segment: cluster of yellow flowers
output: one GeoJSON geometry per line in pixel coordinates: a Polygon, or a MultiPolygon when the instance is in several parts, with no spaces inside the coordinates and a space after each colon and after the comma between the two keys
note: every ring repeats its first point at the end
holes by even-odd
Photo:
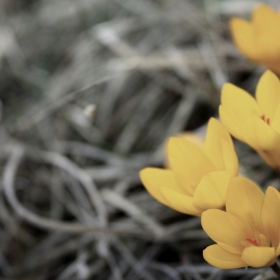
{"type": "MultiPolygon", "coordinates": [[[[202,226],[205,231],[217,244],[207,247],[203,253],[205,260],[215,267],[228,269],[251,266],[256,267],[269,266],[274,265],[280,253],[280,193],[273,187],[268,187],[265,194],[256,184],[249,180],[238,176],[238,160],[230,134],[254,148],[269,166],[280,173],[280,82],[277,76],[268,69],[262,76],[257,86],[255,99],[247,92],[229,83],[225,84],[222,90],[219,112],[222,123],[212,117],[208,124],[206,137],[203,144],[183,137],[172,137],[167,143],[168,168],[164,169],[156,168],[146,168],[140,171],[141,180],[151,195],[164,204],[180,212],[201,217],[202,226]]],[[[237,18],[231,20],[230,27],[236,44],[244,55],[250,59],[266,66],[280,75],[280,41],[278,37],[280,33],[280,15],[265,5],[258,6],[253,14],[252,22],[237,18]]]]}

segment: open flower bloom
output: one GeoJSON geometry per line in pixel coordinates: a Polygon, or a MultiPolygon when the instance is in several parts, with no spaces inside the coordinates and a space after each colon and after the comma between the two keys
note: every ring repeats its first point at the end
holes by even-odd
{"type": "Polygon", "coordinates": [[[265,5],[259,5],[254,11],[252,17],[252,21],[249,22],[241,18],[233,18],[230,22],[230,28],[235,43],[244,56],[255,62],[266,66],[279,74],[280,74],[280,42],[279,38],[280,34],[280,14],[269,7],[265,5]]]}
{"type": "Polygon", "coordinates": [[[224,269],[228,269],[251,266],[256,267],[270,266],[274,264],[280,253],[280,196],[278,190],[269,186],[265,194],[252,182],[244,178],[237,177],[232,179],[229,185],[226,197],[226,212],[218,209],[212,209],[205,211],[202,215],[202,226],[205,231],[217,244],[207,247],[203,252],[203,256],[207,262],[216,267],[224,269]]]}
{"type": "Polygon", "coordinates": [[[235,137],[253,147],[272,168],[279,171],[280,167],[280,82],[276,75],[267,70],[262,76],[257,86],[255,99],[247,92],[229,83],[225,84],[222,90],[221,103],[219,110],[221,120],[230,133],[235,137]]]}
{"type": "Polygon", "coordinates": [[[146,168],[140,171],[140,177],[144,185],[150,193],[153,196],[162,203],[180,212],[188,214],[200,216],[203,211],[210,208],[223,208],[225,203],[225,196],[228,184],[232,177],[237,176],[238,172],[238,161],[234,149],[231,137],[225,128],[218,120],[211,118],[208,124],[206,138],[202,148],[199,144],[182,137],[171,137],[167,145],[168,163],[169,169],[150,168],[146,168]]]}

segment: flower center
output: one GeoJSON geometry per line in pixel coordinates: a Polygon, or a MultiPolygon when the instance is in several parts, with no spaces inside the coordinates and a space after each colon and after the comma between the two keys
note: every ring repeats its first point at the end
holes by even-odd
{"type": "Polygon", "coordinates": [[[251,220],[250,223],[251,223],[252,233],[253,238],[251,237],[244,237],[244,240],[241,241],[241,243],[244,247],[255,246],[268,246],[267,242],[267,238],[262,234],[259,227],[255,221],[251,220]]]}
{"type": "Polygon", "coordinates": [[[269,125],[270,125],[270,118],[266,118],[264,114],[261,116],[261,119],[269,125]]]}
{"type": "Polygon", "coordinates": [[[267,245],[267,241],[266,237],[262,234],[258,234],[255,238],[245,237],[244,239],[246,240],[242,240],[241,243],[244,247],[255,246],[260,246],[264,247],[265,246],[269,246],[267,245]]]}
{"type": "Polygon", "coordinates": [[[245,241],[246,240],[252,244],[256,246],[259,246],[256,238],[254,239],[250,239],[252,238],[245,237],[245,241]]]}

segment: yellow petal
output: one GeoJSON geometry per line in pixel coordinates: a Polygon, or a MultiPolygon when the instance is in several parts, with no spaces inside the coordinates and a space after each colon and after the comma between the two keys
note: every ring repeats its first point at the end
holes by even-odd
{"type": "Polygon", "coordinates": [[[257,61],[258,61],[259,54],[258,49],[255,42],[256,42],[253,25],[249,22],[243,19],[239,18],[232,18],[230,22],[230,27],[231,33],[233,37],[234,42],[239,49],[243,54],[245,56],[252,60],[257,61]]]}
{"type": "Polygon", "coordinates": [[[201,148],[194,143],[183,138],[179,137],[172,137],[168,143],[168,161],[172,170],[175,174],[176,178],[180,185],[184,186],[185,184],[193,186],[192,187],[193,192],[203,176],[209,172],[215,170],[213,163],[211,161],[201,148]]]}
{"type": "Polygon", "coordinates": [[[161,190],[160,191],[165,200],[166,204],[167,205],[172,208],[179,212],[191,215],[200,216],[202,212],[202,210],[198,208],[193,205],[193,198],[189,196],[181,194],[168,188],[163,187],[159,189],[161,190]]]}
{"type": "Polygon", "coordinates": [[[279,134],[273,129],[264,121],[260,118],[256,116],[252,116],[246,120],[246,133],[244,133],[244,137],[246,142],[255,149],[258,150],[267,151],[275,149],[278,149],[280,141],[280,134],[279,134]]]}
{"type": "Polygon", "coordinates": [[[271,167],[276,170],[280,170],[280,149],[273,149],[269,151],[265,150],[264,151],[260,150],[257,151],[259,154],[267,164],[271,167]]]}
{"type": "Polygon", "coordinates": [[[279,37],[280,29],[280,15],[269,7],[265,5],[260,5],[254,10],[251,23],[243,19],[239,18],[235,18],[231,20],[230,25],[231,32],[235,43],[242,53],[248,58],[254,61],[262,64],[266,66],[276,72],[280,74],[280,41],[276,39],[279,37]]]}
{"type": "MultiPolygon", "coordinates": [[[[279,256],[280,254],[280,241],[279,244],[276,250],[276,256],[279,256]]],[[[278,199],[280,203],[280,192],[277,190],[276,194],[278,198],[278,199]]],[[[270,188],[269,186],[268,188],[270,188]]]]}
{"type": "Polygon", "coordinates": [[[279,57],[280,53],[279,49],[280,47],[280,43],[277,39],[279,35],[280,30],[279,25],[280,27],[280,18],[278,14],[268,6],[264,5],[260,5],[253,11],[252,23],[254,27],[255,34],[256,39],[255,43],[258,47],[261,56],[263,60],[275,60],[275,58],[279,57]]]}
{"type": "Polygon", "coordinates": [[[218,245],[212,245],[208,247],[203,251],[203,256],[206,261],[213,266],[218,268],[225,269],[232,269],[236,268],[245,267],[246,263],[245,262],[241,260],[241,255],[231,253],[225,250],[218,245]]]}
{"type": "Polygon", "coordinates": [[[146,168],[140,171],[140,177],[143,184],[151,195],[161,202],[165,204],[166,204],[166,201],[159,190],[160,188],[164,187],[169,188],[178,192],[182,194],[186,194],[187,192],[179,186],[175,180],[174,175],[171,170],[166,169],[152,168],[146,168]]]}
{"type": "MultiPolygon", "coordinates": [[[[280,102],[278,102],[276,110],[272,119],[270,123],[271,127],[278,133],[280,134],[280,102]]],[[[279,67],[280,65],[280,60],[279,62],[279,67]]],[[[280,93],[279,94],[280,96],[280,93]]]]}
{"type": "Polygon", "coordinates": [[[251,95],[244,90],[232,84],[228,83],[226,83],[223,87],[222,89],[221,102],[224,107],[236,116],[239,120],[240,124],[250,116],[257,114],[258,115],[260,114],[260,110],[256,101],[251,95]]]}
{"type": "Polygon", "coordinates": [[[201,181],[195,190],[193,204],[204,210],[209,209],[215,209],[223,208],[225,204],[226,191],[230,181],[233,176],[229,172],[225,171],[215,171],[209,173],[203,177],[201,181]]]}
{"type": "Polygon", "coordinates": [[[270,237],[270,241],[272,244],[273,248],[278,248],[280,239],[279,231],[280,229],[280,218],[279,220],[280,207],[279,194],[278,190],[272,187],[268,187],[268,188],[265,195],[264,203],[262,209],[262,221],[264,232],[266,237],[270,237]]]}
{"type": "MultiPolygon", "coordinates": [[[[256,98],[259,105],[259,106],[264,114],[266,119],[268,118],[270,119],[270,123],[272,123],[274,115],[278,106],[280,102],[280,83],[278,78],[275,74],[268,70],[261,76],[261,77],[256,90],[256,98]]],[[[279,54],[280,56],[280,51],[279,54]]]]}
{"type": "Polygon", "coordinates": [[[222,140],[221,144],[223,157],[225,168],[225,170],[231,173],[232,175],[237,176],[238,174],[238,159],[236,153],[234,149],[229,143],[222,140]]]}
{"type": "Polygon", "coordinates": [[[268,6],[264,4],[260,4],[262,5],[258,5],[254,10],[252,16],[252,21],[255,27],[256,26],[259,32],[260,31],[267,32],[267,30],[270,30],[273,24],[271,23],[277,23],[277,21],[279,18],[279,14],[271,8],[268,6]]]}
{"type": "Polygon", "coordinates": [[[196,134],[191,132],[183,132],[177,136],[180,137],[181,137],[186,139],[194,143],[200,147],[201,149],[203,146],[203,139],[196,134]]]}
{"type": "Polygon", "coordinates": [[[246,223],[237,217],[229,213],[225,212],[221,210],[213,209],[203,211],[201,220],[202,226],[204,230],[209,236],[212,239],[220,246],[224,249],[232,253],[237,254],[241,254],[244,248],[241,242],[244,241],[245,236],[250,236],[251,230],[246,223]]]}
{"type": "Polygon", "coordinates": [[[219,115],[221,119],[222,122],[232,136],[233,136],[241,141],[245,142],[243,135],[243,126],[244,124],[241,125],[239,121],[235,116],[233,113],[229,113],[229,111],[224,106],[220,105],[219,108],[219,115]]]}
{"type": "MultiPolygon", "coordinates": [[[[230,213],[238,217],[250,225],[250,221],[251,222],[258,226],[261,225],[261,212],[264,199],[264,194],[258,186],[251,181],[244,178],[236,177],[231,180],[229,184],[226,196],[226,210],[230,213]]],[[[250,235],[246,235],[248,236],[243,237],[250,237],[250,235]]]]}
{"type": "MultiPolygon", "coordinates": [[[[183,132],[179,134],[175,137],[180,137],[192,142],[198,146],[202,149],[203,147],[203,139],[196,134],[191,132],[183,132]]],[[[166,157],[165,160],[165,166],[168,168],[170,168],[170,165],[168,161],[168,157],[166,157]]],[[[167,142],[166,140],[165,147],[165,154],[168,154],[167,147],[167,142]]]]}
{"type": "Polygon", "coordinates": [[[243,252],[242,255],[241,259],[245,262],[246,262],[248,266],[251,266],[256,268],[265,266],[274,258],[275,250],[273,247],[267,247],[249,246],[251,247],[246,247],[243,252]]]}
{"type": "Polygon", "coordinates": [[[226,129],[223,124],[220,123],[217,119],[213,118],[211,118],[208,123],[207,130],[206,138],[205,139],[203,149],[205,152],[211,159],[214,164],[216,169],[219,170],[226,170],[225,167],[224,157],[222,143],[223,142],[227,143],[227,144],[231,149],[234,154],[235,154],[232,140],[230,136],[228,131],[226,129]]]}
{"type": "Polygon", "coordinates": [[[280,254],[280,244],[279,244],[275,251],[275,256],[279,256],[280,254]]]}
{"type": "Polygon", "coordinates": [[[161,203],[166,204],[165,200],[161,193],[160,194],[159,188],[166,185],[174,188],[177,184],[175,181],[172,171],[155,168],[145,168],[140,171],[140,178],[143,184],[150,194],[155,198],[161,202],[161,203]]]}
{"type": "Polygon", "coordinates": [[[232,134],[239,139],[243,139],[243,133],[242,128],[244,124],[248,118],[254,115],[261,116],[261,112],[255,99],[248,93],[242,89],[237,87],[230,83],[226,83],[222,88],[221,101],[222,105],[220,109],[220,116],[223,123],[229,131],[232,134]]]}
{"type": "Polygon", "coordinates": [[[150,194],[162,203],[180,212],[187,213],[193,215],[200,215],[201,211],[194,207],[192,201],[192,197],[186,195],[180,187],[175,180],[173,172],[171,170],[167,170],[155,168],[146,168],[140,171],[140,177],[142,182],[150,194]]]}

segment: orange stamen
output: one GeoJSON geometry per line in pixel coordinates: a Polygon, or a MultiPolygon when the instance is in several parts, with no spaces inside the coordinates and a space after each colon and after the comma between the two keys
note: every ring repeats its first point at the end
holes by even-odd
{"type": "Polygon", "coordinates": [[[267,120],[264,114],[263,116],[262,114],[261,119],[267,123],[269,126],[270,124],[270,118],[267,118],[267,120]]]}
{"type": "Polygon", "coordinates": [[[257,239],[253,239],[246,237],[245,238],[246,240],[256,246],[258,246],[257,239]]]}

